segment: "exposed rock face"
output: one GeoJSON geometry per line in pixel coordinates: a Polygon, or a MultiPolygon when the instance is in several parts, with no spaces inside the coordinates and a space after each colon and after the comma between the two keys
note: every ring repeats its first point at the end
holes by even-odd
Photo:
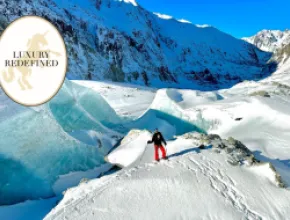
{"type": "Polygon", "coordinates": [[[269,93],[266,91],[262,91],[264,90],[260,91],[257,91],[250,94],[250,96],[259,96],[266,97],[270,97],[269,93]]]}
{"type": "Polygon", "coordinates": [[[278,62],[283,64],[287,62],[285,61],[289,61],[290,55],[290,43],[288,44],[287,44],[280,48],[276,51],[274,56],[274,60],[277,60],[278,62]]]}
{"type": "Polygon", "coordinates": [[[264,68],[271,55],[248,43],[230,36],[212,27],[201,28],[192,24],[181,22],[174,19],[163,19],[139,6],[135,1],[91,0],[60,1],[56,0],[42,0],[34,1],[30,0],[10,1],[0,0],[0,29],[3,30],[10,22],[23,15],[36,15],[41,16],[52,22],[60,31],[65,40],[69,57],[69,65],[67,76],[70,79],[108,80],[141,84],[160,87],[197,87],[204,90],[216,88],[227,87],[246,79],[254,79],[263,77],[273,70],[264,68]]]}

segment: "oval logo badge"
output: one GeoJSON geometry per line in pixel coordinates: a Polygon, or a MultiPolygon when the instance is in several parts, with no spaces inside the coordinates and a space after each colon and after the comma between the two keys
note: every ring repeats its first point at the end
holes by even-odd
{"type": "Polygon", "coordinates": [[[49,21],[37,16],[24,16],[12,22],[4,31],[1,36],[0,43],[0,80],[1,86],[4,91],[11,99],[20,104],[27,106],[36,106],[45,103],[55,96],[61,87],[64,81],[67,68],[67,57],[65,44],[61,35],[55,27],[49,21]]]}

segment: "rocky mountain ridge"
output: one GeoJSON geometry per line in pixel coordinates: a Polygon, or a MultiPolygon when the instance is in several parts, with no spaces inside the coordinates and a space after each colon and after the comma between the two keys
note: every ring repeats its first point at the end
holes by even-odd
{"type": "Polygon", "coordinates": [[[289,58],[290,56],[290,30],[286,29],[285,31],[275,30],[263,30],[259,32],[255,35],[251,37],[247,38],[242,38],[246,41],[256,46],[262,50],[264,51],[273,52],[272,61],[280,64],[280,66],[283,66],[289,58]]]}
{"type": "Polygon", "coordinates": [[[39,1],[25,0],[17,1],[18,7],[15,7],[16,1],[2,1],[0,3],[0,27],[3,31],[11,21],[25,15],[35,15],[43,17],[50,21],[57,27],[64,37],[69,57],[69,66],[67,74],[68,79],[110,80],[159,87],[171,87],[194,88],[205,90],[229,87],[241,81],[263,78],[275,69],[267,63],[272,53],[264,52],[252,45],[222,32],[213,27],[201,27],[185,22],[180,22],[174,19],[163,19],[145,9],[134,1],[96,0],[79,0],[65,1],[57,0],[39,1]]]}

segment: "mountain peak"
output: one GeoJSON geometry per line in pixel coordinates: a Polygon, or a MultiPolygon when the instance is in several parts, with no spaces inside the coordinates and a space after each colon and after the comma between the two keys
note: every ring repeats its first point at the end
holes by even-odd
{"type": "Polygon", "coordinates": [[[285,31],[277,30],[269,30],[265,29],[260,31],[255,35],[250,37],[241,38],[244,40],[252,44],[253,44],[262,50],[270,52],[275,52],[280,49],[286,45],[290,43],[290,32],[287,28],[285,31]]]}

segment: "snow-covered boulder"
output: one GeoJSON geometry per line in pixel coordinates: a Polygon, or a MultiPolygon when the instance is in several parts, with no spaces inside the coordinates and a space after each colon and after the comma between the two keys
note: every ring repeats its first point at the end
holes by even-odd
{"type": "Polygon", "coordinates": [[[105,157],[106,161],[107,161],[112,164],[122,167],[126,167],[131,166],[137,163],[140,163],[140,160],[142,160],[144,156],[148,156],[148,154],[146,150],[148,140],[151,140],[152,136],[152,135],[149,131],[131,130],[125,137],[122,141],[120,145],[115,150],[105,157]]]}

